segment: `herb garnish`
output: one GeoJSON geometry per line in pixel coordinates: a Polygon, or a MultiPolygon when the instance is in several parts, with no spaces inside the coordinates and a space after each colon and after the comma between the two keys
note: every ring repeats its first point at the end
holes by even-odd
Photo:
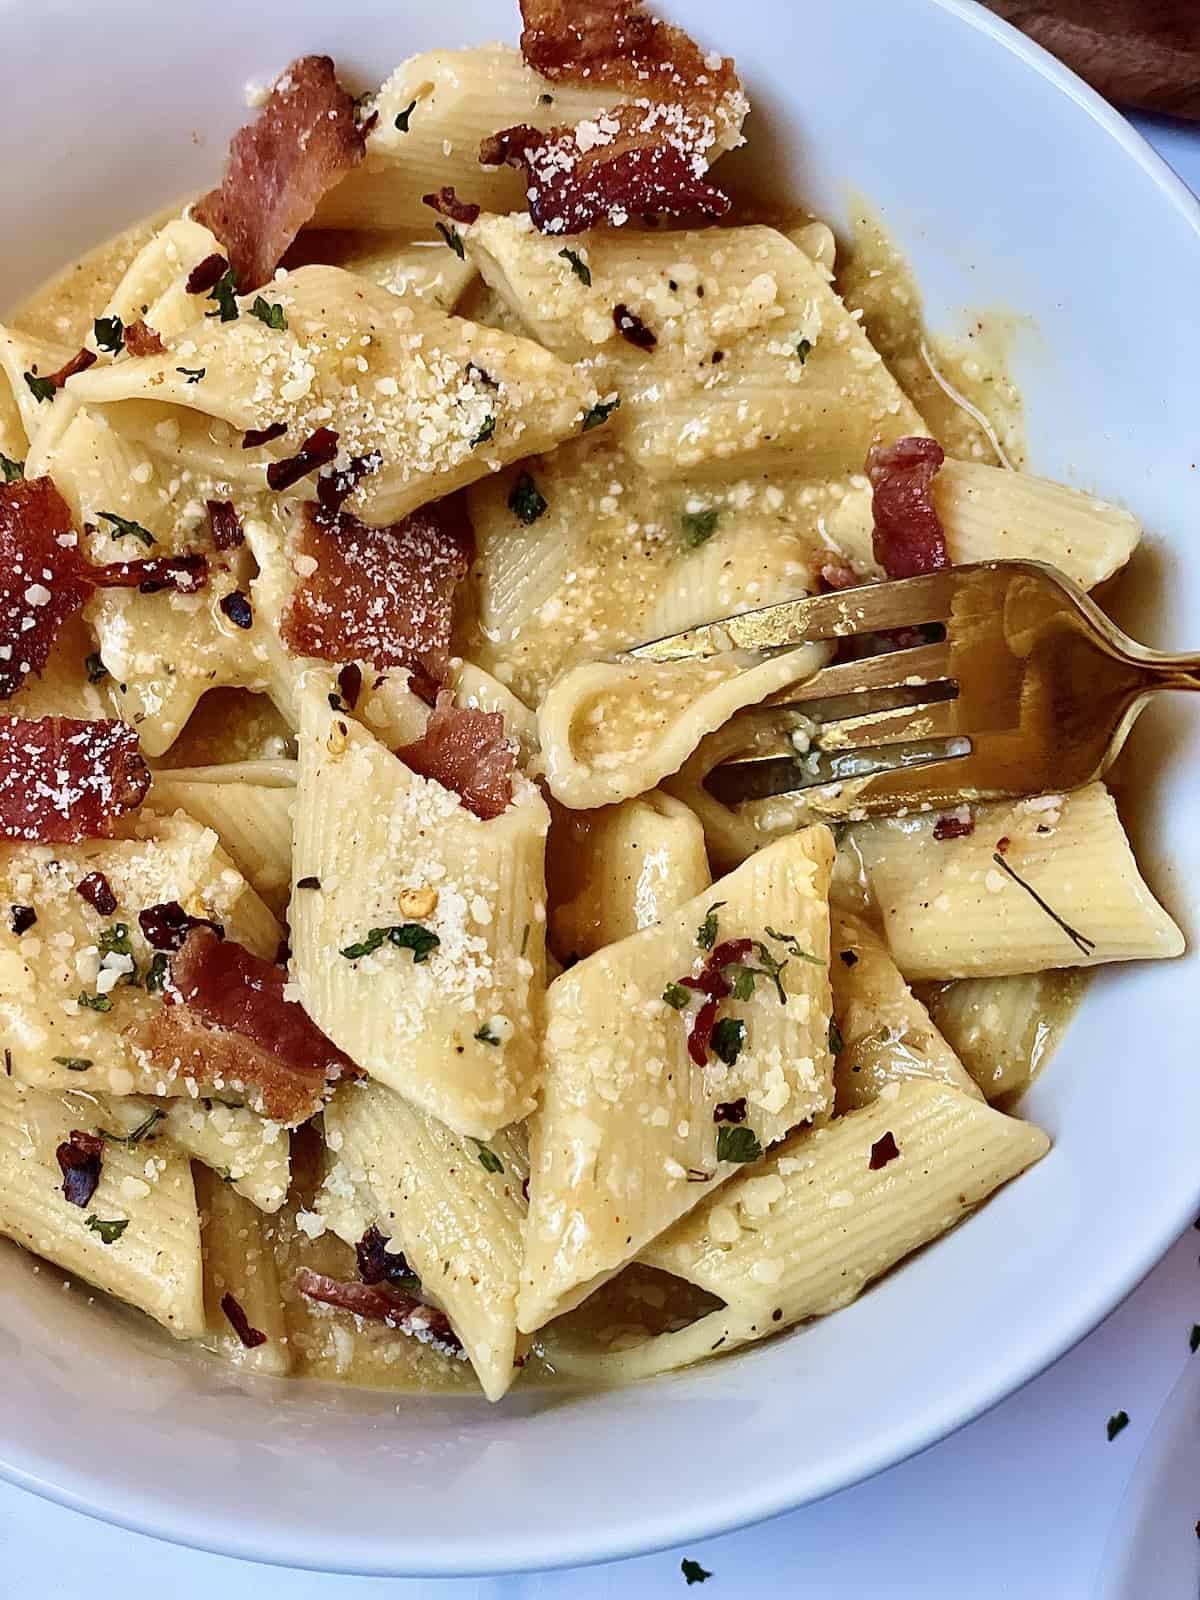
{"type": "Polygon", "coordinates": [[[154,536],[137,522],[122,517],[116,514],[102,511],[98,513],[99,519],[109,524],[113,530],[110,536],[116,538],[132,536],[148,547],[153,547],[157,542],[154,536]]]}
{"type": "Polygon", "coordinates": [[[159,952],[154,955],[147,973],[145,986],[148,992],[160,992],[164,989],[168,973],[168,958],[165,953],[159,952]]]}
{"type": "Polygon", "coordinates": [[[206,376],[207,369],[204,367],[193,369],[181,366],[176,368],[177,372],[184,376],[188,385],[193,385],[197,383],[206,376]]]}
{"type": "Polygon", "coordinates": [[[681,523],[687,545],[691,548],[696,548],[704,544],[715,532],[719,519],[719,510],[713,506],[694,512],[684,512],[681,517],[681,523]]]}
{"type": "Polygon", "coordinates": [[[92,684],[98,683],[108,676],[108,671],[98,653],[93,652],[86,657],[84,663],[88,681],[92,684]]]}
{"type": "Polygon", "coordinates": [[[86,1226],[92,1231],[98,1235],[104,1244],[112,1244],[118,1241],[128,1226],[128,1219],[102,1219],[91,1213],[86,1220],[86,1226]]]}
{"type": "Polygon", "coordinates": [[[229,268],[222,274],[206,297],[212,299],[217,303],[217,310],[205,314],[210,318],[218,317],[222,323],[238,320],[239,310],[236,300],[238,281],[237,275],[233,268],[229,268]]]}
{"type": "Polygon", "coordinates": [[[491,1046],[499,1046],[502,1042],[498,1035],[493,1032],[488,1025],[484,1024],[472,1037],[477,1041],[491,1046]]]}
{"type": "Polygon", "coordinates": [[[661,997],[666,1004],[677,1010],[683,1010],[689,1003],[692,991],[679,983],[670,983],[665,988],[661,997]]]}
{"type": "Polygon", "coordinates": [[[441,941],[437,934],[419,923],[407,923],[402,925],[372,928],[364,941],[344,948],[340,952],[346,959],[357,960],[378,950],[386,943],[390,943],[398,948],[411,950],[414,964],[423,964],[441,941]]]}
{"type": "Polygon", "coordinates": [[[410,118],[418,103],[415,98],[409,105],[396,116],[394,125],[397,130],[406,134],[410,131],[410,118]]]}
{"type": "Polygon", "coordinates": [[[485,1144],[477,1140],[471,1141],[476,1144],[478,1157],[480,1163],[488,1173],[499,1174],[504,1173],[504,1167],[499,1157],[485,1144]]]}
{"type": "Polygon", "coordinates": [[[684,1558],[681,1562],[681,1571],[685,1578],[688,1586],[698,1583],[702,1583],[712,1576],[711,1571],[705,1569],[697,1562],[690,1558],[684,1558]]]}
{"type": "Polygon", "coordinates": [[[723,908],[726,902],[715,902],[709,907],[704,920],[697,930],[696,941],[700,948],[711,951],[716,943],[718,932],[718,920],[716,914],[719,909],[723,908]]]}
{"type": "Polygon", "coordinates": [[[805,364],[808,357],[813,347],[812,342],[806,338],[801,338],[798,342],[796,348],[796,354],[801,364],[805,364]]]}
{"type": "Polygon", "coordinates": [[[93,1059],[87,1058],[64,1056],[56,1056],[52,1059],[58,1064],[63,1065],[68,1071],[81,1072],[90,1069],[93,1064],[93,1059]]]}
{"type": "Polygon", "coordinates": [[[590,269],[577,252],[568,248],[558,251],[560,258],[565,259],[570,265],[573,272],[587,288],[592,286],[592,275],[590,269]]]}
{"type": "Polygon", "coordinates": [[[735,1126],[723,1124],[718,1128],[717,1147],[717,1160],[744,1164],[759,1159],[763,1153],[761,1144],[752,1129],[745,1126],[735,1126]]]}
{"type": "Polygon", "coordinates": [[[56,386],[50,378],[40,377],[32,372],[24,372],[23,377],[32,394],[39,404],[45,401],[53,402],[56,394],[56,386]]]}
{"type": "Polygon", "coordinates": [[[795,935],[775,930],[766,924],[765,931],[769,937],[784,944],[790,955],[819,966],[824,966],[824,962],[800,946],[795,935]]]}
{"type": "Polygon", "coordinates": [[[729,1017],[718,1020],[713,1029],[710,1041],[710,1048],[727,1066],[734,1066],[744,1044],[746,1030],[744,1021],[729,1017]]]}
{"type": "Polygon", "coordinates": [[[1095,941],[1081,934],[1070,925],[1038,894],[1036,890],[1011,867],[1002,854],[993,851],[993,862],[1010,876],[1067,935],[1079,950],[1085,955],[1090,955],[1096,948],[1095,941]]]}
{"type": "Polygon", "coordinates": [[[1124,1429],[1129,1423],[1129,1417],[1127,1411],[1121,1410],[1108,1419],[1106,1431],[1108,1441],[1112,1442],[1124,1429]]]}
{"type": "Polygon", "coordinates": [[[489,414],[485,420],[478,432],[470,441],[472,449],[491,439],[495,434],[497,419],[494,414],[489,414]]]}
{"type": "Polygon", "coordinates": [[[591,408],[585,415],[581,431],[586,432],[604,423],[614,411],[620,407],[621,402],[619,396],[610,402],[600,402],[591,408]]]}
{"type": "Polygon", "coordinates": [[[436,231],[440,234],[447,245],[456,255],[460,259],[465,261],[465,251],[462,239],[457,230],[449,228],[445,223],[440,221],[435,224],[436,231]]]}
{"type": "Polygon", "coordinates": [[[280,303],[269,304],[262,295],[257,295],[250,309],[251,314],[259,319],[269,328],[275,331],[287,331],[288,325],[283,307],[280,303]]]}
{"type": "Polygon", "coordinates": [[[112,1000],[108,995],[104,994],[89,995],[85,992],[81,992],[78,997],[78,1003],[85,1008],[98,1012],[104,1013],[112,1011],[112,1000]]]}
{"type": "Polygon", "coordinates": [[[540,492],[531,474],[527,471],[522,471],[518,476],[508,497],[508,508],[522,524],[529,526],[536,522],[548,508],[548,503],[540,492]]]}
{"type": "Polygon", "coordinates": [[[120,354],[124,347],[124,325],[121,316],[95,318],[93,326],[95,342],[100,350],[115,355],[120,354]]]}
{"type": "Polygon", "coordinates": [[[22,480],[25,474],[25,463],[8,457],[0,451],[0,474],[6,484],[22,480]]]}
{"type": "Polygon", "coordinates": [[[103,1136],[106,1140],[131,1146],[141,1143],[150,1133],[160,1120],[165,1119],[166,1113],[158,1107],[154,1107],[143,1120],[132,1129],[129,1133],[122,1135],[104,1131],[103,1136]]]}

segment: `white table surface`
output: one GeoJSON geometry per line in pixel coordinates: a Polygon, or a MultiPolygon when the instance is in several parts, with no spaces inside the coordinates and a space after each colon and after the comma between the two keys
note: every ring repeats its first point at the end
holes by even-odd
{"type": "MultiPolygon", "coordinates": [[[[455,1581],[358,1579],[279,1571],[181,1549],[117,1530],[0,1484],[0,1597],[19,1600],[256,1600],[282,1593],[293,1600],[570,1600],[654,1600],[687,1592],[679,1562],[688,1555],[713,1573],[690,1593],[705,1600],[755,1596],[822,1600],[1095,1600],[1107,1544],[1117,1529],[1125,1490],[1149,1430],[1188,1358],[1191,1327],[1200,1320],[1200,1233],[1189,1230],[1129,1300],[1096,1332],[1049,1371],[988,1415],[913,1460],[837,1497],[755,1528],[680,1550],[605,1567],[534,1576],[455,1581]],[[1106,1419],[1123,1408],[1131,1423],[1112,1443],[1106,1441],[1106,1419]]],[[[1162,124],[1138,123],[1190,186],[1200,192],[1200,132],[1162,124]]],[[[1189,1595],[1147,1594],[1146,1600],[1196,1600],[1189,1595]]]]}

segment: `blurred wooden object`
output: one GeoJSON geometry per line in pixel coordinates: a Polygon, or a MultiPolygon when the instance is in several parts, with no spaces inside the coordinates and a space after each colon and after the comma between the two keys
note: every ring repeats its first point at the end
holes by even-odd
{"type": "Polygon", "coordinates": [[[1027,33],[1116,103],[1200,121],[1200,0],[984,0],[993,11],[1027,33]]]}

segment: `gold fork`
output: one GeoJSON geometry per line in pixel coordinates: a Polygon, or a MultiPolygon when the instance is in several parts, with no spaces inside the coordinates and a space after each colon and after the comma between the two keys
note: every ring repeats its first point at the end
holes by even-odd
{"type": "Polygon", "coordinates": [[[1102,775],[1118,754],[1139,711],[1157,689],[1200,689],[1200,659],[1152,652],[1126,637],[1078,587],[1049,566],[1031,562],[989,562],[777,604],[639,646],[631,655],[663,662],[711,657],[734,648],[772,654],[807,641],[841,641],[834,660],[812,677],[739,714],[721,736],[722,760],[704,780],[712,795],[729,805],[824,785],[841,785],[846,810],[878,815],[912,807],[947,807],[972,798],[1021,796],[1076,788],[1102,775]]]}

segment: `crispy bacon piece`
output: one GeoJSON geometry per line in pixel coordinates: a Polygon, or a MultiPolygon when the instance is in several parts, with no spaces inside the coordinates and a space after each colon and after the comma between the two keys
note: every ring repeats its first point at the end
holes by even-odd
{"type": "Polygon", "coordinates": [[[526,63],[542,75],[556,81],[615,84],[632,92],[660,98],[668,85],[677,95],[681,89],[690,89],[713,101],[740,88],[732,60],[724,59],[714,66],[685,31],[647,15],[640,0],[520,0],[524,26],[520,44],[526,63]]]}
{"type": "Polygon", "coordinates": [[[170,977],[161,1010],[135,1026],[130,1038],[161,1071],[178,1073],[206,1084],[220,1083],[243,1090],[254,1107],[273,1120],[292,1126],[314,1115],[323,1103],[328,1085],[355,1071],[352,1063],[320,1031],[297,1002],[285,998],[286,970],[258,957],[234,940],[221,941],[209,927],[193,928],[170,963],[170,977]]]}
{"type": "Polygon", "coordinates": [[[261,429],[250,429],[245,431],[242,441],[242,450],[258,447],[285,435],[287,431],[287,424],[280,422],[267,425],[261,429]]]}
{"type": "Polygon", "coordinates": [[[65,843],[110,835],[121,817],[141,805],[150,787],[151,775],[140,753],[137,732],[118,720],[87,721],[58,717],[36,719],[0,718],[0,838],[30,840],[43,843],[65,843]]]}
{"type": "Polygon", "coordinates": [[[975,830],[975,820],[970,817],[964,818],[951,814],[938,817],[933,828],[933,838],[938,841],[943,841],[972,836],[975,830]]]}
{"type": "Polygon", "coordinates": [[[563,125],[542,132],[528,125],[511,126],[481,143],[480,162],[492,166],[506,164],[525,171],[530,215],[536,227],[545,234],[574,234],[602,225],[621,226],[631,217],[655,213],[715,222],[729,212],[731,199],[707,179],[706,145],[693,129],[673,127],[664,107],[649,111],[639,105],[620,107],[599,119],[602,142],[581,145],[577,130],[563,125]]]}
{"type": "Polygon", "coordinates": [[[889,447],[873,447],[868,457],[866,471],[873,487],[874,555],[890,578],[906,578],[938,570],[950,565],[944,530],[931,497],[931,484],[945,459],[942,447],[933,439],[915,436],[901,439],[889,447]]]}
{"type": "Polygon", "coordinates": [[[223,243],[243,293],[265,283],[302,227],[312,218],[323,195],[362,160],[366,140],[358,126],[354,99],[339,85],[331,58],[313,55],[294,61],[275,85],[257,120],[234,135],[222,185],[196,202],[191,211],[195,220],[211,229],[223,243]]]}
{"type": "Polygon", "coordinates": [[[160,334],[142,319],[126,326],[124,330],[124,346],[131,357],[142,357],[163,354],[166,348],[160,334]]]}
{"type": "Polygon", "coordinates": [[[229,268],[229,262],[222,254],[214,253],[206,257],[191,270],[186,285],[186,292],[190,295],[208,295],[229,268]]]}
{"type": "Polygon", "coordinates": [[[290,651],[339,663],[351,660],[367,661],[378,669],[397,667],[417,668],[438,683],[444,678],[448,664],[454,590],[466,575],[474,551],[471,530],[454,502],[444,502],[422,508],[399,523],[374,529],[345,514],[329,518],[310,505],[304,508],[297,554],[316,560],[316,569],[300,583],[283,616],[281,633],[290,651]]]}
{"type": "Polygon", "coordinates": [[[12,697],[30,672],[42,672],[59,629],[87,600],[91,588],[85,579],[70,510],[48,477],[6,484],[0,491],[0,700],[12,697]]]}
{"type": "Polygon", "coordinates": [[[220,1303],[222,1311],[234,1329],[244,1347],[250,1349],[260,1346],[267,1341],[267,1335],[261,1331],[252,1327],[242,1306],[232,1294],[227,1292],[222,1297],[220,1303]]]}
{"type": "Polygon", "coordinates": [[[286,490],[313,471],[334,461],[338,452],[339,433],[326,427],[319,427],[307,438],[295,456],[271,463],[267,470],[267,481],[271,489],[278,492],[286,490]]]}
{"type": "Polygon", "coordinates": [[[144,595],[171,589],[181,594],[196,593],[207,585],[209,578],[208,559],[201,553],[187,553],[182,555],[110,564],[88,569],[89,580],[100,588],[136,588],[144,595]]]}
{"type": "Polygon", "coordinates": [[[211,499],[206,502],[209,518],[212,541],[217,550],[226,551],[241,546],[244,542],[244,533],[240,519],[232,502],[211,499]]]}
{"type": "Polygon", "coordinates": [[[423,196],[423,204],[430,207],[442,215],[465,225],[470,225],[478,219],[481,209],[479,205],[458,199],[454,186],[444,186],[440,190],[423,196]]]}
{"type": "Polygon", "coordinates": [[[102,916],[110,916],[117,910],[118,900],[106,875],[98,870],[85,875],[76,886],[76,892],[102,916]]]}
{"type": "Polygon", "coordinates": [[[469,811],[485,820],[501,815],[512,801],[512,779],[517,753],[516,744],[505,736],[503,714],[455,707],[453,691],[440,691],[421,738],[395,751],[399,759],[413,771],[457,793],[469,811]]]}
{"type": "Polygon", "coordinates": [[[67,1202],[81,1208],[87,1205],[98,1186],[101,1174],[103,1143],[99,1136],[79,1130],[72,1130],[67,1141],[60,1143],[56,1149],[56,1158],[63,1174],[62,1191],[67,1202]]]}
{"type": "Polygon", "coordinates": [[[69,378],[91,367],[98,359],[96,353],[82,347],[78,353],[53,374],[48,374],[46,379],[58,389],[62,389],[69,378]]]}
{"type": "Polygon", "coordinates": [[[374,1285],[341,1280],[301,1267],[296,1275],[296,1286],[306,1298],[344,1310],[363,1318],[380,1321],[391,1327],[458,1359],[467,1359],[462,1344],[444,1313],[411,1296],[383,1284],[374,1285]]]}

